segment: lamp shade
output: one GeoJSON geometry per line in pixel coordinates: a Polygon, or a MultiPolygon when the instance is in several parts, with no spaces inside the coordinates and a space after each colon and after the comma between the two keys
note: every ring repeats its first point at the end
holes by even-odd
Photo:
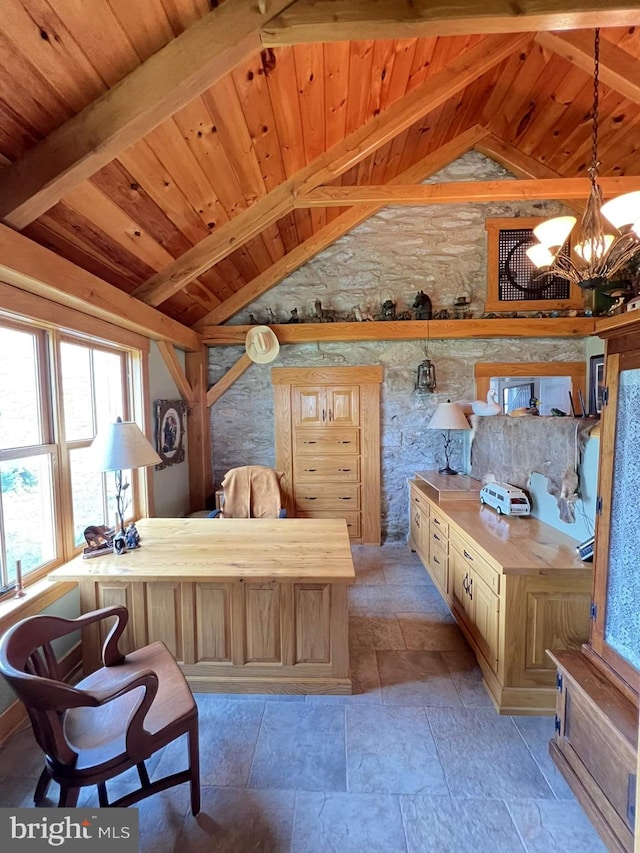
{"type": "Polygon", "coordinates": [[[601,213],[606,217],[608,221],[618,229],[622,230],[640,220],[640,191],[635,191],[618,196],[603,204],[601,208],[601,213]]]}
{"type": "Polygon", "coordinates": [[[116,422],[100,428],[91,446],[93,457],[97,470],[104,471],[114,471],[144,467],[160,463],[162,461],[146,437],[135,422],[123,422],[119,417],[116,422]]]}
{"type": "Polygon", "coordinates": [[[471,428],[469,423],[458,403],[445,402],[438,405],[434,413],[427,426],[428,429],[449,430],[466,430],[471,428]]]}
{"type": "Polygon", "coordinates": [[[539,224],[533,229],[533,233],[542,245],[550,249],[561,247],[566,241],[577,220],[574,216],[560,216],[543,222],[539,224]]]}

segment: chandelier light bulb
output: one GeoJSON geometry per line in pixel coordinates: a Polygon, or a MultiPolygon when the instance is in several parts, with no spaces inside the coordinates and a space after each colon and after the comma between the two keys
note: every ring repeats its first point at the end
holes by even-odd
{"type": "Polygon", "coordinates": [[[619,230],[624,232],[630,230],[631,226],[640,220],[640,191],[635,191],[621,195],[606,202],[601,208],[601,212],[612,225],[619,230]]]}
{"type": "Polygon", "coordinates": [[[558,249],[563,246],[577,221],[576,217],[572,216],[561,216],[542,222],[533,229],[533,233],[543,246],[549,249],[555,248],[558,249]]]}
{"type": "Polygon", "coordinates": [[[614,237],[606,233],[601,239],[595,238],[588,240],[581,244],[575,245],[575,251],[587,264],[594,260],[599,260],[605,256],[614,241],[614,237]]]}
{"type": "Polygon", "coordinates": [[[544,269],[549,267],[555,262],[555,255],[544,245],[540,243],[533,245],[526,249],[526,254],[534,266],[538,269],[544,269]]]}

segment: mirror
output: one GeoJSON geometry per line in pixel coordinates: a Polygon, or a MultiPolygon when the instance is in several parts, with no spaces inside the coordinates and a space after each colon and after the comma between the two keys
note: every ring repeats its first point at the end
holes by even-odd
{"type": "Polygon", "coordinates": [[[583,397],[588,415],[588,404],[585,385],[586,373],[586,362],[526,362],[522,363],[475,363],[476,397],[484,401],[490,388],[496,391],[496,398],[505,414],[517,408],[527,408],[532,397],[541,401],[538,408],[541,415],[549,415],[553,407],[572,415],[569,392],[571,392],[575,414],[582,414],[579,391],[583,397]]]}

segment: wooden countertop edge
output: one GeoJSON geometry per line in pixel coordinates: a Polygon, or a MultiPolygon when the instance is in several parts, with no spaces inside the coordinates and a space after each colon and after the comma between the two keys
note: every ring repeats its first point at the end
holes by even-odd
{"type": "Polygon", "coordinates": [[[133,574],[125,571],[117,572],[103,572],[87,574],[74,573],[65,571],[59,574],[53,572],[48,575],[50,582],[102,582],[106,581],[115,582],[142,582],[153,583],[175,581],[182,583],[204,583],[208,582],[227,583],[245,582],[254,583],[276,582],[281,583],[340,584],[351,584],[356,582],[355,574],[335,577],[324,575],[308,575],[294,574],[290,575],[264,574],[205,574],[201,575],[187,574],[183,575],[176,569],[169,575],[157,575],[133,574]]]}

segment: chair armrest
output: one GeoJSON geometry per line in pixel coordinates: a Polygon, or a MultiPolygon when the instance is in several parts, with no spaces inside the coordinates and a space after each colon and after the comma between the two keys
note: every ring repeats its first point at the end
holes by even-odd
{"type": "Polygon", "coordinates": [[[208,518],[216,518],[220,516],[221,515],[221,511],[220,509],[216,509],[209,513],[208,518]]]}
{"type": "Polygon", "coordinates": [[[144,726],[144,719],[157,694],[159,681],[157,674],[149,668],[133,674],[129,672],[113,680],[110,673],[110,682],[109,687],[104,689],[96,688],[84,691],[95,700],[97,705],[104,705],[140,687],[144,687],[144,693],[129,722],[126,734],[126,744],[127,750],[131,755],[142,754],[146,751],[149,735],[144,726]]]}
{"type": "Polygon", "coordinates": [[[128,623],[129,615],[127,609],[123,606],[109,606],[88,613],[69,621],[76,627],[81,629],[95,623],[114,616],[116,617],[116,623],[110,631],[103,646],[102,655],[103,665],[108,666],[116,665],[124,661],[124,656],[118,649],[117,644],[128,623]]]}

